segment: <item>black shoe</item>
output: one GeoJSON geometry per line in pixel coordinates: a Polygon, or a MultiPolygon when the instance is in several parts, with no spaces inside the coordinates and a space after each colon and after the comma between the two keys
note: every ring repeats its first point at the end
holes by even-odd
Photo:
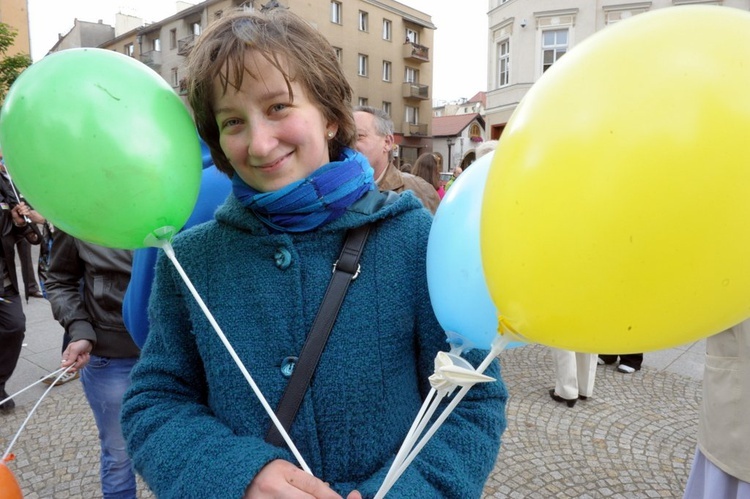
{"type": "Polygon", "coordinates": [[[618,359],[618,355],[599,355],[597,361],[598,365],[610,365],[615,363],[618,359]]]}
{"type": "MultiPolygon", "coordinates": [[[[0,412],[8,412],[15,408],[15,403],[12,398],[10,399],[0,405],[0,412]]],[[[4,390],[0,390],[0,401],[8,398],[8,394],[4,390]]]]}
{"type": "Polygon", "coordinates": [[[549,389],[549,393],[551,397],[554,401],[562,403],[566,403],[568,407],[573,407],[576,403],[578,399],[567,399],[563,398],[556,394],[554,389],[549,389]]]}
{"type": "Polygon", "coordinates": [[[29,297],[38,298],[44,298],[44,294],[39,291],[36,291],[29,294],[29,297]]]}
{"type": "Polygon", "coordinates": [[[580,395],[579,393],[578,399],[581,400],[587,400],[588,398],[588,396],[580,395]]]}

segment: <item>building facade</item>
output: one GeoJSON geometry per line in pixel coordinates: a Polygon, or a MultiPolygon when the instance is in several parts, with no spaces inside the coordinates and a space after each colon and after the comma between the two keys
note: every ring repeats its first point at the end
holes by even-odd
{"type": "Polygon", "coordinates": [[[179,94],[184,96],[185,57],[208,24],[232,8],[259,9],[271,7],[289,9],[314,25],[333,45],[353,89],[354,97],[353,105],[368,105],[382,109],[391,116],[395,127],[397,162],[413,162],[422,153],[432,150],[431,127],[431,88],[433,68],[431,51],[434,29],[430,16],[392,0],[207,0],[196,5],[178,2],[178,13],[160,21],[128,30],[116,28],[115,36],[97,46],[123,53],[138,59],[161,75],[179,94]]]}
{"type": "Polygon", "coordinates": [[[485,121],[486,92],[479,92],[470,99],[463,99],[453,102],[446,102],[433,107],[432,131],[433,135],[433,151],[442,158],[446,158],[441,164],[441,173],[451,172],[456,166],[461,166],[463,170],[476,159],[475,149],[483,142],[486,136],[485,121]]]}
{"type": "Polygon", "coordinates": [[[482,116],[478,113],[463,113],[459,114],[433,117],[433,143],[434,153],[443,158],[441,162],[441,173],[452,172],[457,165],[464,169],[476,160],[475,148],[483,142],[485,122],[482,116]]]}
{"type": "Polygon", "coordinates": [[[25,54],[30,55],[30,42],[29,19],[27,0],[0,0],[0,22],[6,24],[15,29],[17,33],[13,46],[11,46],[5,55],[10,56],[21,54],[25,54]]]}
{"type": "Polygon", "coordinates": [[[750,0],[654,0],[650,1],[620,0],[489,0],[488,71],[486,121],[490,139],[498,139],[510,117],[522,98],[530,88],[552,64],[583,39],[604,28],[619,21],[654,9],[693,4],[718,5],[750,11],[750,0]]]}
{"type": "Polygon", "coordinates": [[[115,28],[102,22],[101,20],[95,23],[75,19],[73,28],[64,36],[59,36],[58,40],[54,46],[48,51],[50,53],[72,48],[91,47],[96,47],[115,37],[115,28]]]}

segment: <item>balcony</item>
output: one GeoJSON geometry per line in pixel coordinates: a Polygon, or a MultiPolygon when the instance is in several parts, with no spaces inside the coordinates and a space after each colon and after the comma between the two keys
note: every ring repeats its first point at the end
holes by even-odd
{"type": "Polygon", "coordinates": [[[402,84],[402,98],[408,99],[429,100],[429,86],[416,83],[406,82],[402,84]]]}
{"type": "Polygon", "coordinates": [[[403,58],[406,60],[415,62],[419,63],[424,62],[429,62],[429,48],[412,42],[408,42],[403,45],[403,58]]]}
{"type": "Polygon", "coordinates": [[[160,51],[153,50],[146,52],[140,54],[140,61],[151,68],[158,72],[160,71],[162,64],[162,55],[160,51]]]}
{"type": "Polygon", "coordinates": [[[178,55],[183,56],[187,56],[191,50],[197,38],[197,35],[193,34],[179,40],[178,39],[178,44],[177,51],[178,55]]]}
{"type": "Polygon", "coordinates": [[[405,136],[421,136],[419,137],[427,136],[428,129],[428,125],[424,123],[416,123],[402,122],[402,131],[405,136]]]}

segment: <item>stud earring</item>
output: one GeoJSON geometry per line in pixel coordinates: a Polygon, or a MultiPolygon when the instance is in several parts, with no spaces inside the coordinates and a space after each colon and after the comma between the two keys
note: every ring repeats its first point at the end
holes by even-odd
{"type": "Polygon", "coordinates": [[[333,131],[328,131],[327,135],[328,139],[332,139],[334,136],[335,135],[333,131]]]}

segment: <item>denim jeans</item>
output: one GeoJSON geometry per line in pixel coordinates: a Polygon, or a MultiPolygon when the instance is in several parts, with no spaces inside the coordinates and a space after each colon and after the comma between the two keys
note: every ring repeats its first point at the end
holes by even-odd
{"type": "Polygon", "coordinates": [[[136,499],[136,478],[128,455],[119,419],[122,406],[122,398],[129,385],[129,375],[138,358],[108,358],[91,355],[89,364],[81,371],[81,379],[86,397],[91,408],[98,428],[101,446],[100,471],[102,491],[104,499],[136,499]]]}

